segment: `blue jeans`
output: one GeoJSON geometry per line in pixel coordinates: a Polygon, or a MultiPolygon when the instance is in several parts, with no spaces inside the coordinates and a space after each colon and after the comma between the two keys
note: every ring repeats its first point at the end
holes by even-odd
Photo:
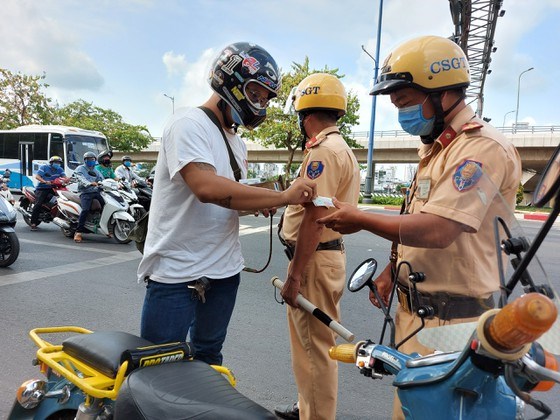
{"type": "Polygon", "coordinates": [[[94,199],[97,199],[102,208],[105,204],[104,200],[99,192],[96,191],[92,192],[85,192],[80,194],[80,198],[82,211],[79,216],[76,232],[86,232],[84,227],[87,217],[92,205],[94,199]]]}
{"type": "Polygon", "coordinates": [[[221,365],[223,358],[221,351],[226,337],[228,325],[234,308],[240,277],[239,273],[229,278],[221,279],[212,279],[210,288],[205,293],[206,302],[202,303],[192,289],[187,287],[187,283],[167,284],[148,280],[141,321],[141,336],[146,339],[157,344],[180,341],[185,341],[188,333],[194,349],[195,359],[201,360],[209,364],[221,365]]]}

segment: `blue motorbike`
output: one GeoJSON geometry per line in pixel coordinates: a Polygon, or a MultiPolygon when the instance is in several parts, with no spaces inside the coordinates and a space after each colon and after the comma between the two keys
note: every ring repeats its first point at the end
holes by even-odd
{"type": "MultiPolygon", "coordinates": [[[[540,420],[549,417],[552,409],[533,395],[533,391],[549,391],[555,383],[560,383],[556,355],[560,354],[560,328],[557,319],[559,304],[558,296],[544,273],[534,273],[543,270],[535,255],[560,212],[560,145],[547,165],[535,192],[533,204],[540,208],[549,202],[553,203],[552,211],[531,244],[515,225],[515,218],[505,212],[496,214],[494,226],[500,281],[499,289],[496,293],[497,308],[484,312],[476,322],[424,328],[425,320],[433,316],[435,308],[421,304],[417,284],[426,280],[423,272],[415,272],[405,260],[395,270],[408,270],[409,296],[421,324],[413,334],[396,343],[394,321],[390,311],[398,282],[394,281],[388,304],[384,304],[373,280],[377,265],[375,259],[368,259],[355,270],[348,281],[348,290],[355,292],[367,286],[375,296],[384,314],[385,319],[379,343],[370,340],[362,341],[357,344],[342,344],[332,348],[329,354],[335,360],[356,364],[361,374],[369,378],[378,379],[391,375],[406,419],[415,420],[452,419],[525,419],[528,414],[537,411],[540,420]],[[397,349],[414,336],[425,346],[439,350],[430,355],[405,354],[397,349]],[[387,328],[389,332],[388,344],[382,345],[387,328]]],[[[490,188],[480,185],[486,199],[491,199],[490,188]]]]}

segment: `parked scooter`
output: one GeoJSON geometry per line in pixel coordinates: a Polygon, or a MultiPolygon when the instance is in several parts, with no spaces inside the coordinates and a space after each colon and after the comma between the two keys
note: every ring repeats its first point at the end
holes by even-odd
{"type": "MultiPolygon", "coordinates": [[[[39,215],[37,225],[43,222],[48,223],[52,222],[54,218],[58,215],[58,207],[57,198],[60,196],[59,191],[67,191],[68,178],[63,178],[61,177],[54,180],[51,184],[54,194],[50,200],[42,205],[39,215]]],[[[22,192],[17,209],[22,215],[24,220],[27,225],[31,226],[31,216],[33,212],[33,209],[37,200],[36,195],[36,189],[33,187],[23,187],[22,192]]]]}
{"type": "MultiPolygon", "coordinates": [[[[88,232],[113,237],[117,243],[129,243],[128,235],[134,224],[134,218],[128,212],[128,205],[119,192],[117,181],[110,179],[106,179],[101,182],[100,189],[101,195],[105,202],[103,209],[97,200],[94,200],[92,207],[86,219],[85,227],[88,232]]],[[[57,200],[59,211],[59,216],[53,218],[53,223],[59,226],[66,237],[73,237],[78,225],[78,219],[81,212],[81,207],[79,195],[70,191],[59,191],[59,196],[57,200]]]]}
{"type": "Polygon", "coordinates": [[[19,255],[20,247],[19,241],[14,228],[16,224],[17,217],[17,213],[13,206],[2,196],[0,196],[0,267],[6,267],[14,263],[17,259],[19,255]]]}
{"type": "MultiPolygon", "coordinates": [[[[394,374],[394,382],[406,419],[430,420],[443,418],[464,419],[524,419],[529,405],[546,419],[551,413],[551,409],[533,395],[533,391],[547,391],[556,383],[560,383],[556,355],[560,354],[560,323],[557,317],[560,305],[558,295],[544,274],[535,254],[560,213],[560,145],[549,163],[535,191],[534,203],[538,208],[551,201],[554,208],[532,243],[523,235],[514,218],[498,211],[495,221],[496,252],[500,278],[500,290],[495,297],[498,307],[484,312],[477,322],[449,325],[424,329],[424,320],[431,317],[438,308],[423,304],[416,286],[419,282],[428,281],[421,272],[415,272],[409,263],[403,260],[395,270],[408,270],[408,278],[411,283],[409,295],[416,313],[422,324],[412,335],[395,344],[395,325],[389,312],[397,287],[396,280],[387,307],[383,302],[372,279],[377,267],[375,259],[368,259],[354,271],[348,283],[348,289],[353,292],[367,286],[375,295],[386,318],[379,343],[370,340],[362,341],[357,344],[342,344],[331,349],[329,353],[332,359],[355,364],[362,375],[376,380],[394,374]],[[415,335],[425,347],[446,351],[422,357],[416,353],[408,355],[398,351],[399,347],[415,335]],[[383,344],[387,326],[390,332],[388,345],[383,344]],[[506,282],[506,268],[512,273],[506,282]],[[511,267],[504,265],[510,259],[511,267]]],[[[480,199],[491,200],[493,195],[488,185],[478,181],[480,199]]]]}

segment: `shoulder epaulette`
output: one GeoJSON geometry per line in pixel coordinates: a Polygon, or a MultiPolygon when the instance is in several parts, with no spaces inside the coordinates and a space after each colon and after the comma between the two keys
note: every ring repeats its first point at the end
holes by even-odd
{"type": "Polygon", "coordinates": [[[474,122],[469,122],[465,124],[461,127],[461,131],[464,132],[468,132],[476,130],[482,128],[483,126],[481,123],[472,121],[474,122]]]}

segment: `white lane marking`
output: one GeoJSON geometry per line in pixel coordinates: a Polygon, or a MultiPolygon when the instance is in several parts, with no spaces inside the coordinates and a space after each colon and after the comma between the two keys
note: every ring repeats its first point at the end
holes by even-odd
{"type": "Polygon", "coordinates": [[[130,252],[114,254],[112,256],[104,257],[92,260],[66,264],[58,266],[12,274],[7,275],[0,277],[0,287],[13,284],[17,284],[54,276],[67,274],[101,267],[135,260],[141,258],[141,254],[137,250],[130,252]]]}
{"type": "Polygon", "coordinates": [[[239,234],[241,236],[267,231],[270,229],[270,226],[266,226],[254,228],[252,228],[248,225],[240,225],[240,229],[239,234]]]}
{"type": "Polygon", "coordinates": [[[19,239],[19,243],[29,243],[37,245],[42,245],[59,248],[77,250],[81,250],[99,253],[103,253],[116,254],[115,250],[110,250],[98,248],[83,246],[83,243],[79,245],[72,242],[72,245],[60,244],[49,242],[40,241],[25,239],[19,239]]]}

